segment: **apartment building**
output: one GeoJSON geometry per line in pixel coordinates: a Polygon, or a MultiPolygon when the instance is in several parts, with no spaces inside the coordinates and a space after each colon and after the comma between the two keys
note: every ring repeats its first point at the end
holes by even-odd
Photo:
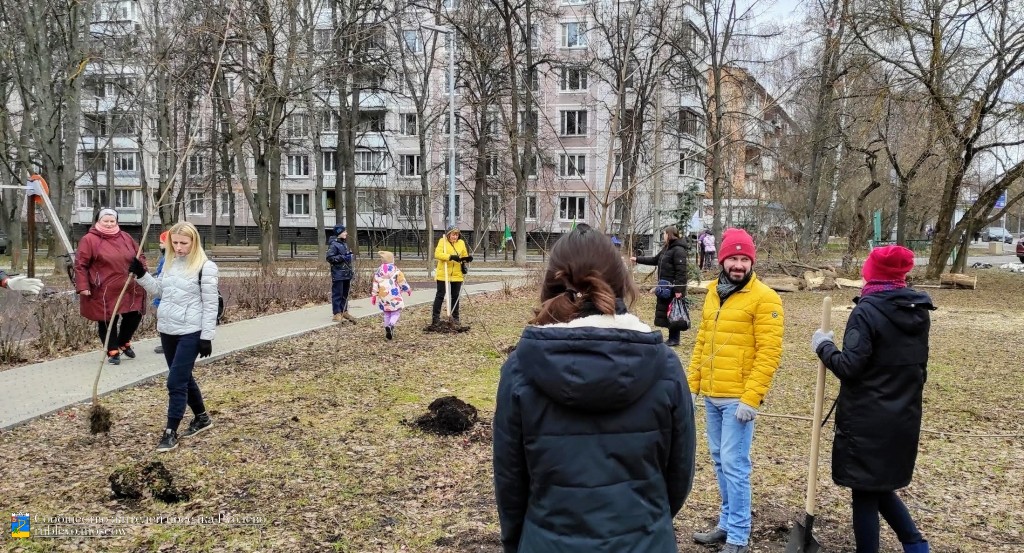
{"type": "MultiPolygon", "coordinates": [[[[476,95],[457,69],[454,122],[448,114],[448,56],[454,53],[461,68],[470,54],[460,40],[430,29],[442,20],[458,23],[459,5],[448,1],[444,19],[422,9],[405,11],[397,24],[382,31],[375,47],[384,52],[404,48],[405,65],[392,64],[365,78],[359,97],[360,112],[354,164],[357,223],[360,230],[417,232],[425,228],[424,213],[430,209],[436,230],[448,219],[449,140],[455,132],[455,222],[463,231],[474,228],[474,196],[484,190],[483,227],[497,233],[514,224],[516,199],[511,152],[504,126],[511,120],[508,101],[498,102],[482,114],[473,103],[476,95]],[[418,113],[407,75],[410,60],[419,60],[431,98],[426,112],[418,113]],[[492,137],[483,153],[477,149],[482,134],[492,137]],[[424,198],[421,181],[425,173],[431,193],[424,198]],[[421,134],[427,141],[426,157],[418,150],[421,134]]],[[[544,62],[518,84],[534,98],[533,114],[517,113],[520,124],[529,116],[537,125],[536,159],[528,164],[527,223],[529,232],[555,236],[582,222],[616,232],[622,217],[622,158],[613,130],[613,115],[619,112],[613,77],[597,60],[611,48],[596,31],[602,12],[585,0],[551,0],[552,16],[540,20],[530,34],[530,46],[544,62]]],[[[675,11],[685,49],[671,73],[660,75],[642,121],[631,234],[653,235],[692,184],[704,191],[704,125],[699,107],[699,89],[706,86],[701,62],[704,41],[693,22],[698,14],[690,2],[678,2],[675,11]]],[[[143,89],[140,67],[99,63],[88,66],[89,84],[85,95],[75,223],[89,223],[96,203],[118,207],[124,224],[142,224],[143,197],[155,191],[158,174],[155,124],[139,103],[124,103],[122,91],[143,89]],[[113,177],[114,198],[106,192],[108,175],[113,177]]],[[[318,102],[290,101],[281,134],[281,235],[291,240],[314,241],[317,233],[315,202],[325,209],[324,227],[331,228],[343,198],[335,197],[334,184],[338,170],[338,97],[327,89],[314,91],[318,102]],[[318,177],[324,192],[316,194],[318,177]]],[[[225,170],[223,152],[211,146],[216,129],[209,109],[194,122],[195,151],[183,159],[183,189],[174,193],[175,211],[205,230],[216,225],[220,237],[232,218],[239,236],[254,236],[255,225],[235,169],[225,170]]],[[[111,35],[135,35],[117,40],[146,40],[136,20],[144,2],[107,2],[95,27],[111,35]]],[[[329,58],[332,30],[326,13],[313,31],[313,55],[329,58]]],[[[624,91],[630,106],[640,69],[630,68],[624,91]]]]}

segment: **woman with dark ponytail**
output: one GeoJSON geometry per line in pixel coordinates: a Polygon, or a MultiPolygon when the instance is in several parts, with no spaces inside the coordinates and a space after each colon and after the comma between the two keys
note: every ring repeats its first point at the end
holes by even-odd
{"type": "Polygon", "coordinates": [[[663,249],[654,256],[636,257],[630,259],[639,264],[652,265],[657,266],[659,287],[663,286],[668,288],[665,294],[659,294],[657,297],[654,320],[655,325],[669,330],[667,345],[672,346],[678,346],[681,331],[678,327],[674,328],[670,323],[667,313],[672,297],[685,297],[688,278],[687,262],[689,253],[689,246],[686,239],[680,235],[675,226],[670,226],[664,229],[663,238],[663,249]]]}
{"type": "Polygon", "coordinates": [[[551,251],[540,294],[541,305],[501,371],[494,422],[494,478],[504,551],[612,552],[617,551],[678,552],[672,521],[690,492],[694,471],[695,434],[692,402],[679,359],[656,332],[627,311],[637,296],[636,286],[608,237],[580,224],[557,242],[551,251]]]}

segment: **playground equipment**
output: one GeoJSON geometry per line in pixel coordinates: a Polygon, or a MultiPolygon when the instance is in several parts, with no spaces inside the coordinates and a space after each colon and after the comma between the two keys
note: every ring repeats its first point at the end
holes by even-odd
{"type": "Polygon", "coordinates": [[[60,241],[66,253],[56,256],[64,259],[66,264],[65,270],[73,285],[75,280],[74,269],[75,263],[74,250],[48,194],[48,185],[46,181],[41,175],[32,174],[24,186],[0,186],[1,188],[22,190],[26,192],[26,219],[29,244],[27,262],[27,276],[35,277],[36,224],[34,204],[41,205],[43,210],[57,237],[60,241]]]}

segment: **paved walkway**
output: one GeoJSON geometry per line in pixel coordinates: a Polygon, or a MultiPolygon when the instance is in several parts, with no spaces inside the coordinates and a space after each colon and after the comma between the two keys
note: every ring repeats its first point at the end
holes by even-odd
{"type": "MultiPolygon", "coordinates": [[[[6,429],[90,399],[100,355],[99,350],[87,353],[24,366],[0,372],[0,388],[3,392],[3,399],[0,403],[0,429],[6,429]]],[[[218,326],[212,357],[199,360],[197,364],[205,364],[240,351],[335,325],[331,320],[331,306],[326,304],[218,326]]],[[[98,389],[101,395],[136,385],[167,373],[165,358],[152,352],[159,342],[158,337],[132,342],[138,354],[137,359],[123,359],[119,366],[105,365],[98,389]]],[[[349,312],[357,318],[376,316],[380,311],[370,304],[369,297],[350,301],[349,312]]],[[[503,281],[465,285],[463,290],[470,294],[501,290],[503,281]]],[[[433,290],[421,290],[406,299],[406,306],[412,306],[433,303],[433,290]]]]}

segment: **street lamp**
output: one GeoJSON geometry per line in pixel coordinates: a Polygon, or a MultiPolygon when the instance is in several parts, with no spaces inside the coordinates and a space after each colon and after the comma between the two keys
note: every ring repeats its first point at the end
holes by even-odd
{"type": "Polygon", "coordinates": [[[449,124],[448,195],[448,213],[446,231],[456,226],[455,212],[455,133],[456,126],[455,115],[455,104],[454,91],[455,87],[454,64],[455,34],[452,28],[427,24],[422,24],[423,28],[449,36],[450,40],[447,48],[448,62],[449,124]]]}

